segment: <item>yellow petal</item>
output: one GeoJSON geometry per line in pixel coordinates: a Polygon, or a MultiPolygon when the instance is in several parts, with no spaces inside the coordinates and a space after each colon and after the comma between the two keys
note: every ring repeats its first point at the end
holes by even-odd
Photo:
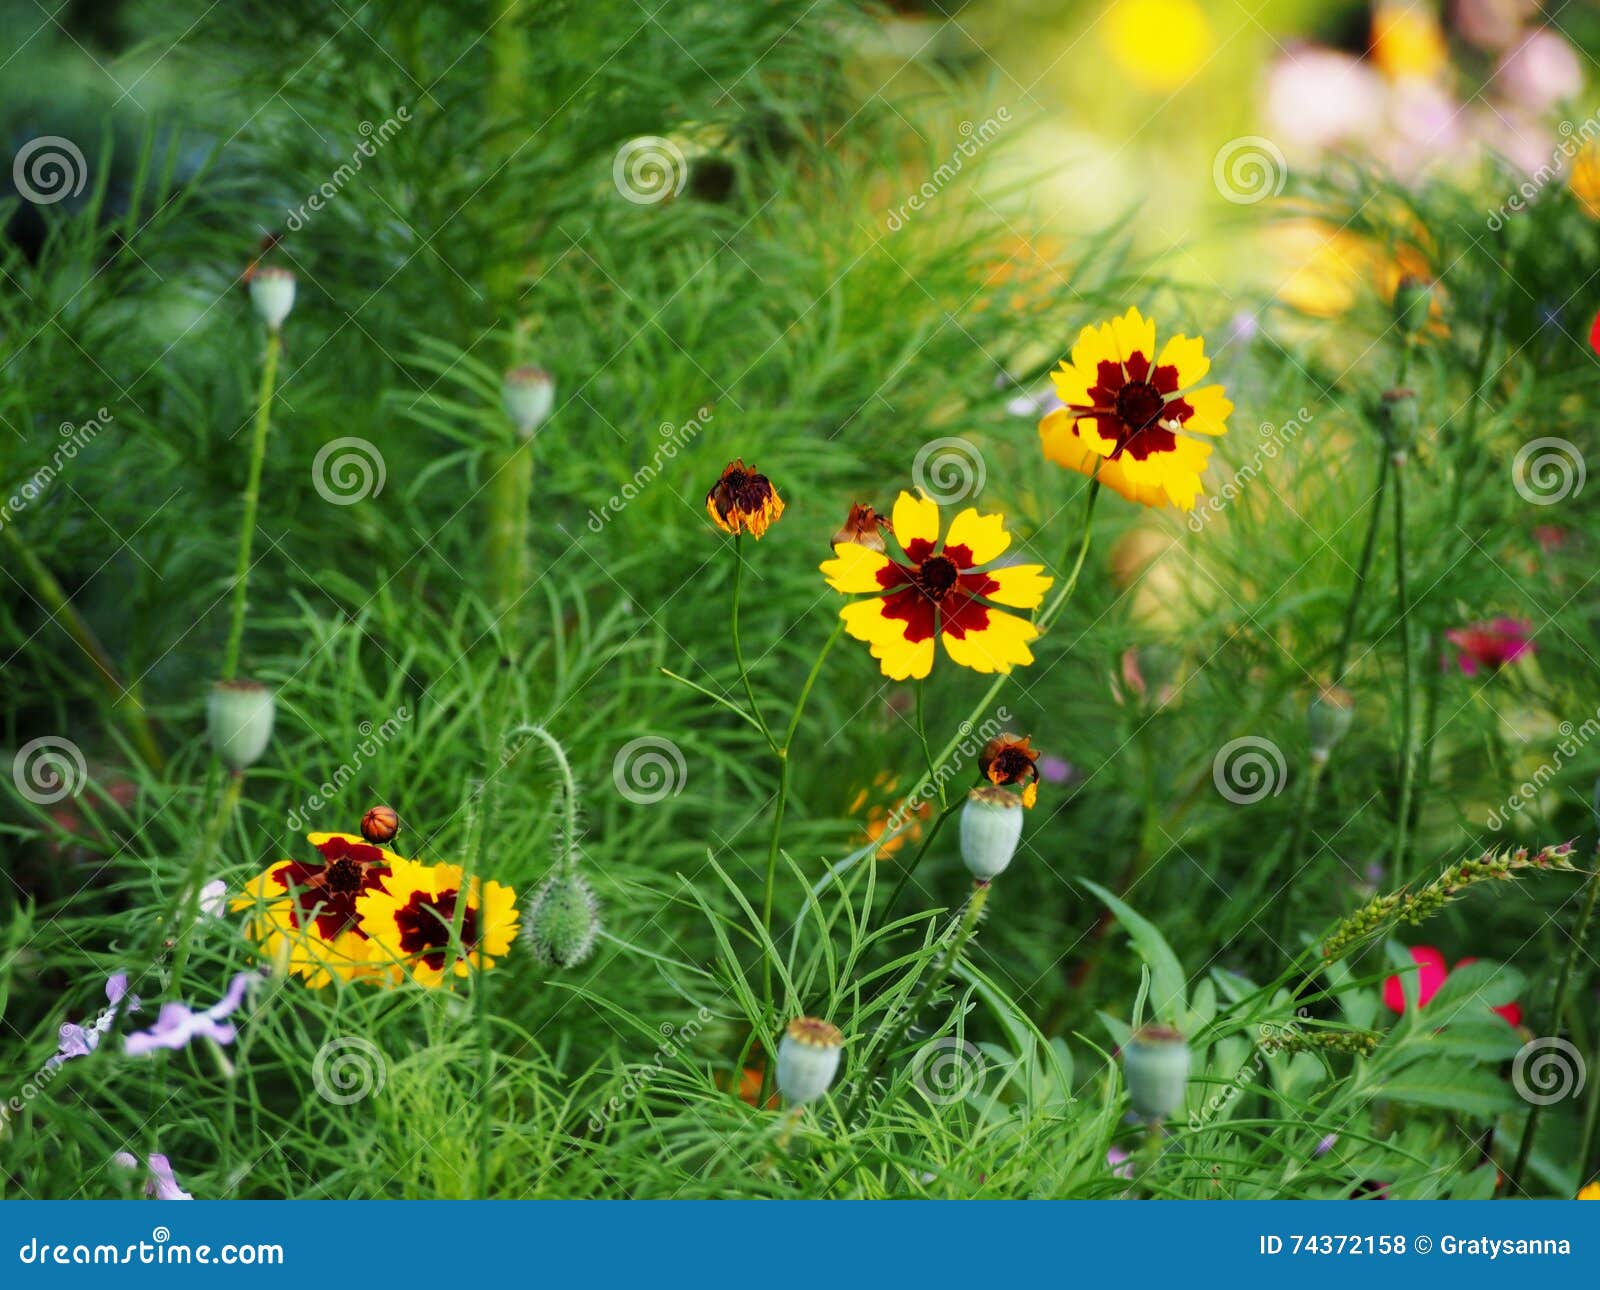
{"type": "Polygon", "coordinates": [[[937,505],[929,499],[916,497],[902,490],[894,504],[891,521],[894,536],[902,548],[908,548],[911,542],[920,539],[929,543],[936,543],[939,532],[939,513],[937,505]]]}
{"type": "Polygon", "coordinates": [[[1136,308],[1130,307],[1126,314],[1110,323],[1114,339],[1117,359],[1124,363],[1135,354],[1141,354],[1148,361],[1155,355],[1155,329],[1153,321],[1145,319],[1136,308]]]}
{"type": "Polygon", "coordinates": [[[961,665],[982,673],[1009,672],[1013,666],[1031,664],[1034,658],[1027,644],[1038,636],[1038,630],[1031,622],[991,609],[988,613],[988,624],[980,631],[969,631],[960,639],[946,633],[942,635],[945,648],[951,659],[961,665]]]}
{"type": "Polygon", "coordinates": [[[1055,393],[1062,403],[1072,406],[1088,406],[1090,401],[1088,391],[1094,383],[1094,369],[1085,370],[1064,362],[1050,374],[1055,393]]]}
{"type": "Polygon", "coordinates": [[[1175,334],[1164,346],[1157,361],[1157,366],[1172,366],[1177,369],[1179,388],[1185,388],[1203,379],[1210,367],[1210,361],[1205,357],[1203,340],[1175,334]]]}
{"type": "Polygon", "coordinates": [[[951,547],[965,547],[971,554],[971,566],[983,565],[996,558],[1010,546],[1011,536],[1005,532],[1003,517],[999,514],[981,514],[974,508],[968,508],[957,514],[947,533],[944,548],[947,552],[951,547]]]}
{"type": "Polygon", "coordinates": [[[1222,385],[1211,385],[1188,393],[1183,397],[1193,410],[1193,415],[1182,425],[1185,430],[1212,435],[1220,435],[1226,432],[1226,419],[1234,409],[1233,403],[1227,399],[1222,385]]]}
{"type": "Polygon", "coordinates": [[[892,680],[923,679],[930,673],[934,656],[934,643],[932,638],[917,642],[907,641],[902,634],[896,638],[876,641],[871,646],[871,654],[879,660],[882,672],[892,680]]]}
{"type": "Polygon", "coordinates": [[[1091,385],[1100,361],[1116,361],[1115,343],[1109,325],[1082,327],[1071,353],[1072,366],[1090,378],[1091,385]]]}
{"type": "MultiPolygon", "coordinates": [[[[820,570],[833,590],[845,593],[880,593],[886,589],[886,584],[878,579],[880,571],[891,568],[893,564],[886,555],[859,544],[846,542],[837,545],[834,558],[821,563],[820,570]]],[[[897,576],[895,582],[902,580],[897,576]]]]}
{"type": "Polygon", "coordinates": [[[1017,565],[988,570],[985,575],[999,586],[984,593],[985,599],[1001,604],[1023,609],[1037,608],[1042,602],[1045,593],[1053,583],[1053,579],[1045,574],[1043,565],[1017,565]]]}

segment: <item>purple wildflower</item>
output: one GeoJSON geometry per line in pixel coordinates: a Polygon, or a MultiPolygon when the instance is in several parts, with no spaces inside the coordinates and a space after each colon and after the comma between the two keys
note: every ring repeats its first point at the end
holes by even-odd
{"type": "Polygon", "coordinates": [[[143,1056],[160,1049],[180,1050],[196,1037],[209,1039],[220,1045],[230,1044],[237,1034],[234,1024],[224,1021],[242,1005],[246,989],[257,976],[253,971],[235,975],[223,998],[211,1008],[196,1012],[185,1003],[173,1001],[162,1005],[155,1025],[148,1030],[128,1035],[125,1040],[125,1052],[131,1056],[143,1056]]]}
{"type": "MultiPolygon", "coordinates": [[[[145,1195],[160,1200],[194,1200],[193,1196],[182,1188],[178,1183],[168,1158],[162,1154],[152,1154],[146,1159],[151,1176],[144,1187],[145,1195]]],[[[114,1163],[126,1168],[138,1168],[139,1162],[130,1152],[118,1152],[112,1158],[114,1163]]]]}
{"type": "Polygon", "coordinates": [[[105,987],[108,1005],[88,1028],[76,1023],[63,1023],[58,1033],[58,1052],[46,1060],[46,1069],[56,1069],[71,1059],[89,1055],[97,1048],[102,1037],[110,1030],[118,1011],[118,1006],[126,997],[128,1013],[137,1012],[140,1008],[140,1001],[137,996],[127,995],[127,973],[115,973],[108,979],[105,987]]]}

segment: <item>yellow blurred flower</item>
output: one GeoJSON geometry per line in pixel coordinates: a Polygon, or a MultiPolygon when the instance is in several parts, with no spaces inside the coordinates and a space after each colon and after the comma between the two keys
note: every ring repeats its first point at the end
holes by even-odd
{"type": "Polygon", "coordinates": [[[1569,190],[1582,208],[1591,218],[1600,219],[1600,145],[1593,140],[1585,144],[1573,160],[1568,177],[1569,190]]]}
{"type": "Polygon", "coordinates": [[[1167,92],[1179,88],[1204,65],[1216,43],[1206,14],[1195,0],[1116,0],[1103,20],[1102,32],[1107,48],[1121,71],[1142,88],[1167,92]]]}
{"type": "Polygon", "coordinates": [[[1448,50],[1438,15],[1430,5],[1416,0],[1403,0],[1403,2],[1378,4],[1373,16],[1371,38],[1373,60],[1385,75],[1396,80],[1405,78],[1434,79],[1449,65],[1448,50]]]}

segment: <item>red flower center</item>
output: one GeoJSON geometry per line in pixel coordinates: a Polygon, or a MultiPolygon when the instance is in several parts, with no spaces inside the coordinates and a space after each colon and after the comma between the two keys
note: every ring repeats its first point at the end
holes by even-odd
{"type": "MultiPolygon", "coordinates": [[[[458,892],[452,891],[435,897],[420,891],[413,891],[407,904],[396,912],[395,921],[400,934],[400,947],[405,954],[417,956],[432,969],[439,970],[443,968],[456,911],[458,892]]],[[[461,943],[464,950],[471,950],[477,939],[477,911],[469,906],[464,913],[461,929],[461,943]]]]}

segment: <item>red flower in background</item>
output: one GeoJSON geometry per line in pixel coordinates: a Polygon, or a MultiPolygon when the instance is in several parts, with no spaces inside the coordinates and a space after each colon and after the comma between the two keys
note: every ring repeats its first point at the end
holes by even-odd
{"type": "Polygon", "coordinates": [[[1459,666],[1464,676],[1476,676],[1480,670],[1496,671],[1533,650],[1531,621],[1503,616],[1486,622],[1475,623],[1445,632],[1446,638],[1456,647],[1459,666]]]}
{"type": "MultiPolygon", "coordinates": [[[[1409,952],[1418,969],[1415,983],[1418,1009],[1425,1008],[1444,984],[1450,970],[1446,966],[1443,954],[1435,947],[1423,945],[1409,948],[1409,952]]],[[[1386,978],[1382,992],[1383,1002],[1393,1012],[1400,1014],[1405,1011],[1406,997],[1401,975],[1396,973],[1386,978]]],[[[1522,1015],[1519,1003],[1511,1003],[1490,1009],[1514,1026],[1520,1025],[1522,1015]]],[[[1469,956],[1456,964],[1458,969],[1477,960],[1469,956]]]]}
{"type": "Polygon", "coordinates": [[[1592,349],[1598,354],[1600,354],[1600,313],[1597,313],[1589,334],[1589,342],[1592,349]]]}

